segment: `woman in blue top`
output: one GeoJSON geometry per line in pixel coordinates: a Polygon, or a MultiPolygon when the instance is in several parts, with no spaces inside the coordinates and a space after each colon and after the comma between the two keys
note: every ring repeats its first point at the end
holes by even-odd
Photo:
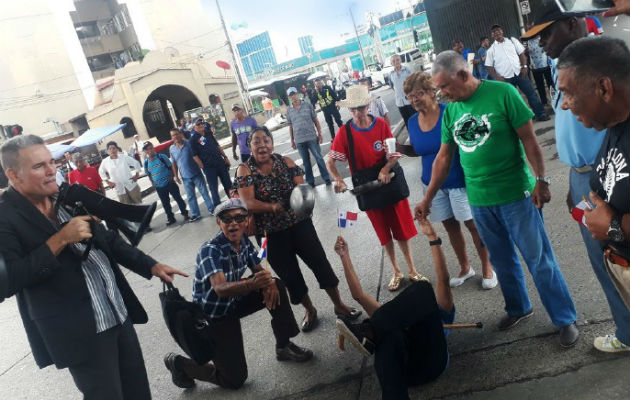
{"type": "MultiPolygon", "coordinates": [[[[450,243],[454,250],[460,265],[460,272],[457,277],[450,278],[450,286],[455,287],[460,285],[476,274],[471,267],[466,252],[466,243],[461,229],[460,222],[464,223],[471,235],[481,261],[483,274],[482,287],[486,289],[491,289],[497,285],[497,279],[489,262],[488,253],[483,244],[473,221],[466,193],[464,175],[460,162],[459,154],[455,154],[454,161],[447,179],[438,192],[430,210],[430,218],[432,222],[441,222],[448,233],[450,243]]],[[[403,154],[413,157],[422,156],[422,182],[425,190],[430,182],[433,162],[441,146],[441,124],[443,112],[447,105],[436,102],[436,90],[431,81],[431,77],[423,72],[415,72],[404,81],[404,91],[408,100],[417,112],[408,120],[408,129],[411,145],[397,145],[397,150],[403,154]]]]}

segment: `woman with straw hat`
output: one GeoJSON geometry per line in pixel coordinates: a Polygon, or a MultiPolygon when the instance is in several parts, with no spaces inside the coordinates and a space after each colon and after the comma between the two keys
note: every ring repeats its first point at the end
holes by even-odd
{"type": "MultiPolygon", "coordinates": [[[[350,144],[346,130],[349,126],[355,157],[355,166],[350,165],[351,174],[356,174],[355,168],[359,170],[373,167],[383,164],[378,176],[378,180],[385,185],[391,182],[390,171],[397,162],[399,154],[386,152],[385,140],[394,137],[387,123],[382,119],[368,114],[368,106],[371,100],[367,87],[360,85],[348,87],[346,99],[339,102],[340,106],[348,107],[353,117],[345,126],[341,127],[332,144],[327,163],[328,170],[335,181],[334,191],[338,193],[348,190],[335,165],[335,161],[342,161],[347,162],[350,155],[350,144]]],[[[397,241],[405,259],[411,280],[418,281],[427,279],[416,271],[409,245],[409,240],[417,234],[407,197],[393,204],[379,209],[368,209],[366,212],[387,255],[392,264],[394,274],[388,286],[389,291],[395,291],[399,289],[404,278],[395,256],[395,250],[393,239],[397,241]]]]}

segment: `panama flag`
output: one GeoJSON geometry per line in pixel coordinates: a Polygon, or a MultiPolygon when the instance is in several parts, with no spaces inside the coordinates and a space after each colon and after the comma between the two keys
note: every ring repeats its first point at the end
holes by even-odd
{"type": "Polygon", "coordinates": [[[258,253],[258,258],[262,261],[265,257],[266,259],[267,252],[267,237],[263,237],[261,247],[258,253]]]}
{"type": "Polygon", "coordinates": [[[581,201],[573,208],[571,212],[574,219],[581,224],[585,226],[586,226],[586,224],[584,212],[586,210],[592,210],[592,208],[589,203],[583,200],[584,201],[581,201]]]}
{"type": "Polygon", "coordinates": [[[341,228],[345,228],[354,226],[358,218],[358,213],[356,213],[348,211],[344,211],[339,213],[338,222],[338,226],[341,228]]]}

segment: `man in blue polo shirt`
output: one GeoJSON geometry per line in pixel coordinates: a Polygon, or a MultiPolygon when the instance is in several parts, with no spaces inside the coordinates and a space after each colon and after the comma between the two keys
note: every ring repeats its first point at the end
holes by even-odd
{"type": "Polygon", "coordinates": [[[174,198],[178,205],[181,213],[185,220],[190,220],[189,215],[184,201],[181,196],[179,188],[173,179],[172,166],[169,158],[162,154],[157,153],[152,143],[148,141],[143,144],[142,149],[146,156],[143,165],[146,175],[150,177],[152,185],[154,186],[164,208],[167,218],[167,226],[173,225],[176,221],[171,207],[169,194],[174,198]]]}
{"type": "MultiPolygon", "coordinates": [[[[562,92],[558,90],[552,102],[555,113],[555,128],[557,152],[560,160],[570,166],[569,189],[567,196],[567,205],[570,210],[584,198],[588,198],[590,190],[590,179],[596,157],[605,137],[605,131],[598,131],[592,128],[586,128],[571,111],[562,109],[562,92]]],[[[598,350],[607,352],[620,351],[628,351],[630,344],[630,314],[604,266],[604,260],[599,242],[593,238],[589,230],[584,226],[580,225],[581,236],[586,247],[590,263],[606,297],[617,328],[615,333],[595,338],[594,345],[598,350]]],[[[540,35],[540,45],[552,60],[551,71],[555,88],[558,89],[558,75],[555,67],[559,56],[566,47],[575,41],[588,35],[587,27],[584,18],[563,16],[554,1],[547,1],[534,19],[536,25],[523,35],[525,39],[540,35]]]]}
{"type": "Polygon", "coordinates": [[[173,143],[170,148],[170,153],[172,161],[174,178],[177,183],[181,183],[179,176],[181,173],[181,179],[183,182],[186,192],[191,214],[190,222],[195,222],[201,218],[195,187],[200,192],[209,213],[212,215],[214,211],[214,205],[208,193],[208,190],[201,170],[193,158],[191,145],[189,141],[184,139],[184,136],[180,130],[172,129],[170,133],[173,143]]]}
{"type": "Polygon", "coordinates": [[[212,198],[213,203],[217,205],[221,203],[221,199],[218,192],[218,180],[219,178],[228,198],[232,183],[229,174],[230,161],[219,145],[209,125],[202,118],[198,118],[195,122],[192,135],[190,141],[193,157],[198,166],[202,169],[206,177],[212,198]]]}

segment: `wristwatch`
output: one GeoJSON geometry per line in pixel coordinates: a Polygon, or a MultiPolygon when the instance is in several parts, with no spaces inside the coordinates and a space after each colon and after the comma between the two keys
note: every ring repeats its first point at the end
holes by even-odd
{"type": "Polygon", "coordinates": [[[616,242],[620,242],[624,241],[624,234],[622,229],[620,220],[619,216],[615,216],[611,221],[607,234],[610,240],[616,242]]]}
{"type": "Polygon", "coordinates": [[[429,242],[430,246],[442,245],[442,241],[440,237],[439,236],[436,240],[430,241],[429,242]]]}
{"type": "Polygon", "coordinates": [[[521,69],[525,68],[526,69],[530,68],[526,65],[522,65],[521,68],[521,69]]]}
{"type": "Polygon", "coordinates": [[[551,178],[547,176],[537,176],[536,179],[536,181],[542,182],[547,184],[548,185],[552,184],[551,183],[551,178]]]}

